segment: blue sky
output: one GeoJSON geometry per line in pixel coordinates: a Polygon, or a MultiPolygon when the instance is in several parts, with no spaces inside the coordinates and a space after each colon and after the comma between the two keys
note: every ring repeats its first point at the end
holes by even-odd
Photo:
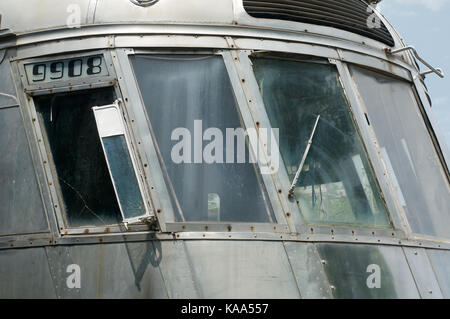
{"type": "MultiPolygon", "coordinates": [[[[433,104],[432,108],[439,125],[440,130],[443,132],[446,138],[447,145],[450,146],[450,31],[450,0],[383,0],[378,6],[378,8],[404,39],[406,44],[413,45],[424,58],[432,65],[443,69],[446,76],[444,80],[433,74],[427,75],[426,82],[433,104]]],[[[422,71],[425,67],[421,66],[422,71]]]]}

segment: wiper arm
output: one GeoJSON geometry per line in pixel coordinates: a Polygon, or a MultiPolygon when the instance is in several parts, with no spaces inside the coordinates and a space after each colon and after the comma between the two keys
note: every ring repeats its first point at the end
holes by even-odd
{"type": "Polygon", "coordinates": [[[301,172],[305,162],[311,146],[312,142],[320,117],[320,115],[318,115],[315,122],[311,135],[304,152],[301,161],[297,170],[290,188],[288,192],[288,196],[291,197],[294,195],[294,190],[295,186],[297,183],[301,172]]]}

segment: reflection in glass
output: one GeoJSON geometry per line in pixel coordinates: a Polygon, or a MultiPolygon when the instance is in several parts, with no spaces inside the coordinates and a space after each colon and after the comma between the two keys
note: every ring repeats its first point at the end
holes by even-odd
{"type": "Polygon", "coordinates": [[[146,210],[140,191],[129,152],[128,153],[127,144],[125,138],[122,134],[118,136],[104,137],[102,139],[111,174],[118,197],[121,208],[125,219],[140,217],[146,214],[146,210]]]}
{"type": "Polygon", "coordinates": [[[316,120],[320,116],[312,141],[311,147],[301,171],[299,179],[294,189],[295,198],[306,221],[310,223],[355,225],[377,227],[390,227],[390,222],[370,165],[354,123],[350,116],[348,106],[334,66],[319,61],[305,62],[264,57],[252,59],[254,70],[272,128],[279,128],[280,149],[291,183],[294,178],[305,150],[316,120]]]}
{"type": "Polygon", "coordinates": [[[215,221],[219,222],[220,220],[220,198],[218,194],[213,193],[209,193],[208,196],[208,220],[211,221],[215,221]]]}

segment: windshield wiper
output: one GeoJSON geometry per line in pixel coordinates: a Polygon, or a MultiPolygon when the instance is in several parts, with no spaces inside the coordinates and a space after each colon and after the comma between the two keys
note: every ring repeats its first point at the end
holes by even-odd
{"type": "Polygon", "coordinates": [[[294,193],[295,185],[297,184],[299,177],[310,149],[312,142],[320,117],[320,115],[318,115],[315,122],[310,138],[308,141],[307,145],[303,154],[303,156],[297,170],[290,188],[288,192],[288,197],[293,197],[294,193]]]}

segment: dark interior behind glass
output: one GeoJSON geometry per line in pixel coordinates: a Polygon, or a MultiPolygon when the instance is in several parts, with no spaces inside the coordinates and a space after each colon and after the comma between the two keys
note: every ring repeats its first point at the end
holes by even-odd
{"type": "Polygon", "coordinates": [[[66,222],[70,226],[96,226],[112,224],[116,224],[122,220],[99,137],[92,108],[92,106],[110,104],[115,100],[114,88],[106,88],[68,93],[40,96],[34,98],[36,109],[46,133],[48,145],[51,151],[61,194],[63,199],[66,222]]]}

